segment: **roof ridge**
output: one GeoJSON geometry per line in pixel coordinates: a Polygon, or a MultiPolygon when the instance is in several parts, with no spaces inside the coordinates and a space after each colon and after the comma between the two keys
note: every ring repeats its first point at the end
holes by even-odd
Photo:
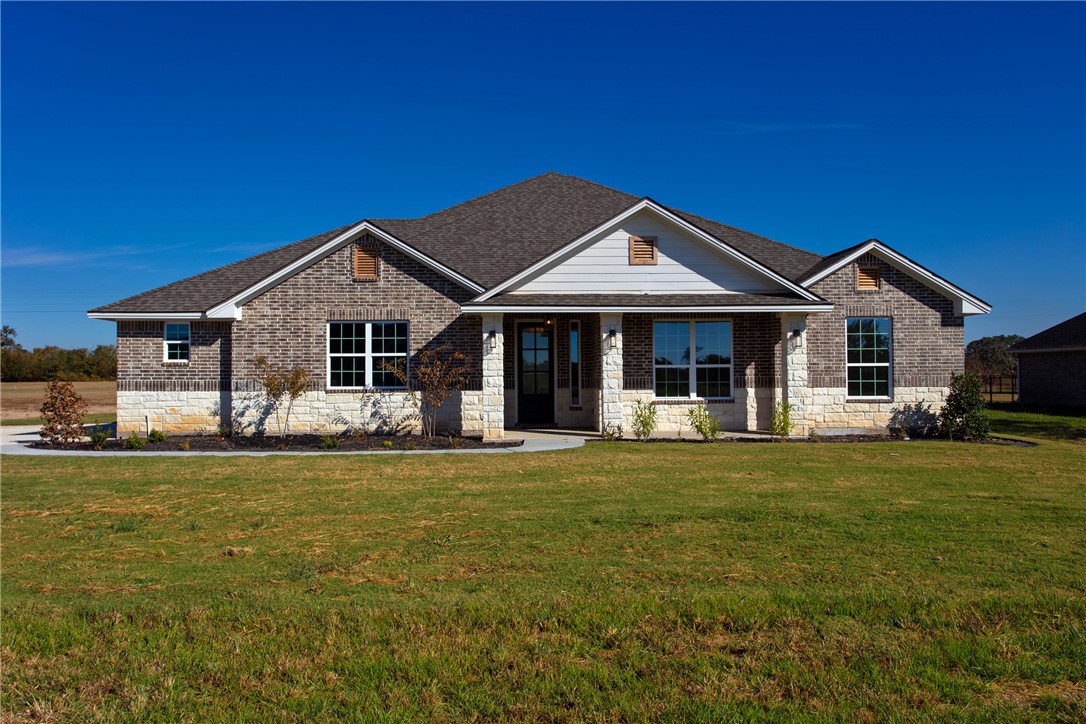
{"type": "Polygon", "coordinates": [[[453,205],[419,217],[415,217],[409,220],[419,221],[423,221],[439,214],[445,213],[480,200],[490,195],[509,190],[536,180],[551,176],[562,176],[555,171],[548,171],[541,174],[489,191],[453,205]]]}

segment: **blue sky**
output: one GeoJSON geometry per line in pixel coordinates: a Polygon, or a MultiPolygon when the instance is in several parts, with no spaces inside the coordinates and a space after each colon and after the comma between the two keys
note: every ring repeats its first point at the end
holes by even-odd
{"type": "Polygon", "coordinates": [[[16,327],[23,345],[91,346],[115,341],[114,324],[86,319],[85,310],[360,218],[421,215],[548,170],[577,175],[822,253],[876,237],[995,305],[994,314],[967,320],[967,338],[1006,333],[1031,334],[1086,309],[1086,10],[1082,3],[722,4],[376,4],[8,3],[2,4],[2,322],[16,327]]]}

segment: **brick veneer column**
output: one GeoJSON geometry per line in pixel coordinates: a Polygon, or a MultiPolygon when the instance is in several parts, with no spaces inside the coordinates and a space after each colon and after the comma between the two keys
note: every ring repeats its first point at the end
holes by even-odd
{"type": "Polygon", "coordinates": [[[503,314],[487,314],[482,316],[482,408],[481,412],[483,440],[504,439],[504,412],[505,398],[503,314]],[[496,343],[495,347],[491,349],[490,340],[491,330],[495,333],[496,343]]]}
{"type": "Polygon", "coordinates": [[[600,390],[601,432],[613,431],[617,433],[622,431],[624,425],[623,402],[623,356],[622,313],[600,315],[601,353],[601,381],[600,390]],[[615,347],[611,347],[609,332],[615,330],[617,343],[615,347]]]}
{"type": "Polygon", "coordinates": [[[806,315],[792,315],[782,314],[783,356],[783,373],[784,401],[792,405],[791,419],[794,424],[792,436],[805,436],[809,433],[807,415],[812,393],[809,384],[807,349],[807,322],[806,315]],[[799,334],[793,335],[796,330],[799,334]]]}

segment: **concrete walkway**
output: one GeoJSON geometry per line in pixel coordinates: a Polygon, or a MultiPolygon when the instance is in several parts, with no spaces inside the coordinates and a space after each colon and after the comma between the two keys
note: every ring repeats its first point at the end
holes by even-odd
{"type": "MultiPolygon", "coordinates": [[[[39,442],[39,426],[0,426],[0,454],[102,457],[171,456],[177,457],[200,456],[250,456],[254,457],[292,455],[381,455],[404,454],[471,454],[527,453],[576,448],[582,446],[587,438],[598,437],[598,434],[588,431],[556,430],[506,430],[506,440],[524,440],[521,446],[473,449],[349,451],[340,452],[328,451],[280,452],[276,451],[79,451],[41,449],[26,447],[30,443],[39,442]]],[[[84,429],[94,429],[92,424],[84,429]]]]}

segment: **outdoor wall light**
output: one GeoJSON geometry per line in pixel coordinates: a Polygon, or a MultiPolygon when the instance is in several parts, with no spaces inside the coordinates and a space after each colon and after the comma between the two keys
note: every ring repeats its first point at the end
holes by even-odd
{"type": "Polygon", "coordinates": [[[608,339],[611,350],[617,348],[617,330],[613,328],[608,331],[608,339]]]}
{"type": "Polygon", "coordinates": [[[793,349],[799,347],[803,344],[802,330],[797,328],[792,330],[790,342],[793,349]]]}
{"type": "Polygon", "coordinates": [[[496,349],[497,345],[497,339],[496,330],[491,329],[488,334],[487,339],[489,344],[489,348],[492,350],[496,349]]]}

